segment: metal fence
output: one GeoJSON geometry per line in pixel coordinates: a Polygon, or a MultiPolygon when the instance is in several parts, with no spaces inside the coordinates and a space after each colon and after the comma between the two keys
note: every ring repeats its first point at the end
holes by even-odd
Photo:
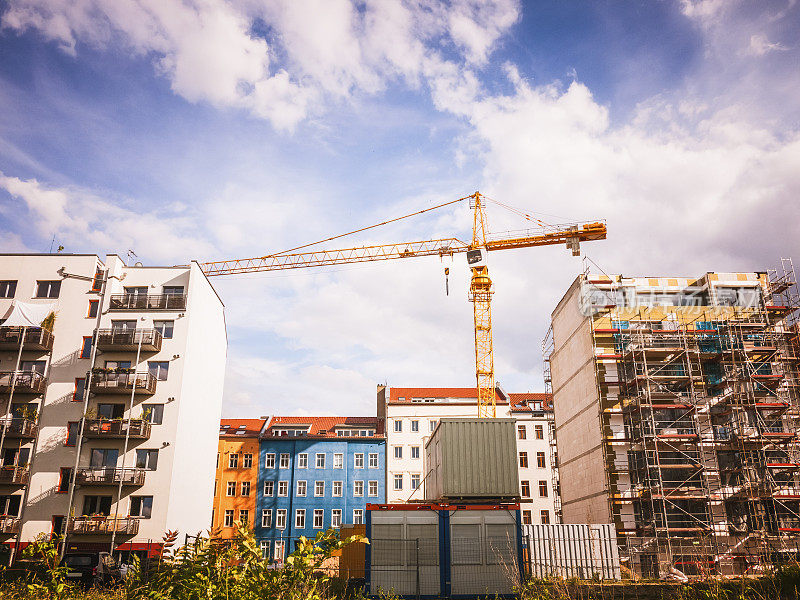
{"type": "Polygon", "coordinates": [[[552,525],[523,525],[523,556],[529,568],[529,575],[535,578],[553,577],[587,579],[617,580],[621,578],[619,552],[614,525],[608,524],[557,524],[552,525]]]}

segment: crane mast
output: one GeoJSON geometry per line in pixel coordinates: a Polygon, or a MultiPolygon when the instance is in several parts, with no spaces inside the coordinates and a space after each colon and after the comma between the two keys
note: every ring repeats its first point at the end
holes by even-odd
{"type": "Polygon", "coordinates": [[[577,256],[580,242],[606,239],[606,224],[602,222],[549,226],[537,220],[543,229],[535,233],[529,231],[502,237],[487,237],[487,224],[485,212],[485,197],[477,191],[469,196],[374,225],[285,251],[258,257],[201,263],[200,267],[207,276],[217,276],[356,263],[428,256],[451,257],[457,253],[465,253],[471,270],[471,277],[468,298],[473,305],[478,416],[484,418],[496,418],[496,400],[491,309],[492,285],[487,266],[483,264],[483,252],[549,245],[564,243],[577,256]],[[391,244],[373,245],[340,249],[294,252],[292,251],[346,236],[458,202],[468,199],[473,213],[473,230],[471,243],[466,243],[456,238],[446,238],[391,244]]]}

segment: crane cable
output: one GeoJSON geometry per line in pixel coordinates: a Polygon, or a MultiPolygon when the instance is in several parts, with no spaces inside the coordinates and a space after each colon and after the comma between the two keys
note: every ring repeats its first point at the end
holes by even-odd
{"type": "Polygon", "coordinates": [[[394,222],[422,214],[424,213],[469,199],[472,196],[468,196],[453,200],[403,216],[395,218],[373,225],[365,227],[345,233],[323,239],[315,242],[309,243],[262,257],[265,258],[281,255],[315,245],[344,237],[382,226],[394,222]]]}
{"type": "Polygon", "coordinates": [[[554,226],[545,222],[537,218],[532,215],[521,210],[491,198],[484,196],[482,196],[486,199],[524,218],[529,221],[531,221],[544,228],[550,228],[554,226]]]}

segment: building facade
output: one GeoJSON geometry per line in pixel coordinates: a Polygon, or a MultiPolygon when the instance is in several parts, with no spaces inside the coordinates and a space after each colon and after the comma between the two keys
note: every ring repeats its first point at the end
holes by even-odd
{"type": "Polygon", "coordinates": [[[383,420],[373,417],[271,417],[261,437],[255,535],[265,556],[277,561],[283,560],[299,537],[314,538],[318,532],[348,524],[365,524],[366,503],[385,503],[385,440],[383,420]]]}
{"type": "Polygon", "coordinates": [[[218,448],[214,489],[214,506],[212,514],[212,535],[219,539],[232,539],[235,535],[239,523],[247,524],[252,530],[256,509],[256,502],[259,468],[259,437],[267,419],[222,419],[220,423],[218,448]]]}
{"type": "Polygon", "coordinates": [[[0,326],[0,396],[5,424],[2,445],[2,534],[6,545],[17,548],[42,533],[66,535],[66,549],[114,549],[144,552],[157,548],[166,529],[195,534],[210,524],[215,459],[226,351],[226,338],[222,303],[196,263],[181,267],[128,266],[114,254],[103,260],[94,255],[17,255],[0,255],[0,315],[4,319],[23,304],[53,304],[54,320],[47,331],[28,329],[22,347],[20,369],[16,370],[21,329],[0,326]]]}
{"type": "MultiPolygon", "coordinates": [[[[378,417],[385,419],[387,432],[386,455],[386,477],[387,503],[402,503],[425,500],[423,479],[427,471],[425,463],[425,445],[440,419],[446,417],[477,417],[476,388],[389,388],[378,385],[377,400],[378,417]]],[[[548,394],[531,393],[507,394],[499,386],[496,390],[497,417],[516,418],[521,507],[523,519],[526,523],[556,522],[557,477],[555,473],[552,439],[552,408],[548,394]]]]}
{"type": "Polygon", "coordinates": [[[564,522],[614,523],[633,571],[656,577],[674,567],[685,572],[743,573],[797,552],[800,529],[800,457],[797,434],[800,422],[796,283],[791,263],[785,261],[781,272],[743,273],[708,273],[698,278],[634,278],[585,274],[577,278],[553,312],[551,367],[560,473],[564,522]]]}

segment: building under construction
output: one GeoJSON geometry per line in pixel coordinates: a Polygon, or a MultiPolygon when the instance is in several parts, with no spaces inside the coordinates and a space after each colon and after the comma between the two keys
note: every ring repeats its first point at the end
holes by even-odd
{"type": "Polygon", "coordinates": [[[658,578],[674,568],[687,575],[758,573],[770,564],[797,558],[800,545],[800,450],[797,437],[800,412],[797,285],[791,260],[782,260],[781,270],[753,273],[709,273],[699,278],[638,278],[585,274],[578,277],[552,313],[552,328],[545,351],[554,403],[564,523],[613,523],[632,574],[658,578]]]}

